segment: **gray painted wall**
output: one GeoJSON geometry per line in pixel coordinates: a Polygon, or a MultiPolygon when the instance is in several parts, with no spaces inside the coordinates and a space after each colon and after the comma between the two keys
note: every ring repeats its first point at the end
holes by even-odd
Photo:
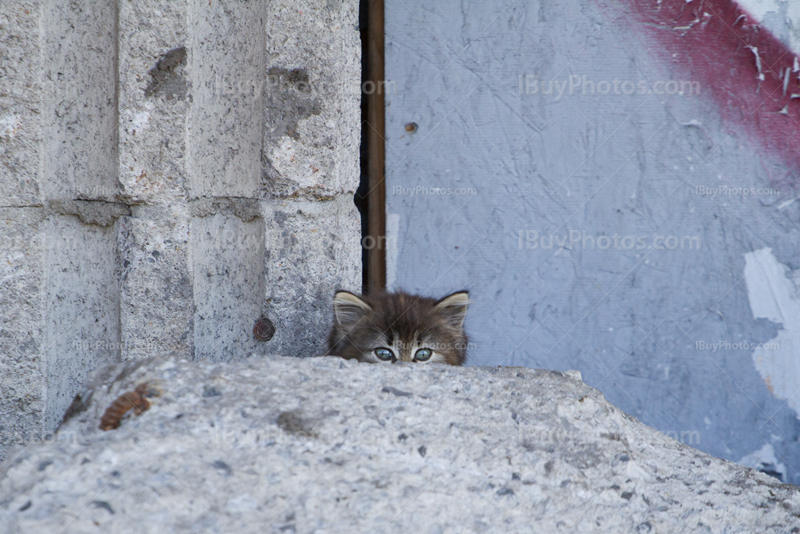
{"type": "Polygon", "coordinates": [[[586,382],[602,390],[609,400],[652,427],[713,455],[781,473],[784,480],[800,484],[800,423],[792,395],[800,386],[790,328],[799,320],[792,308],[776,319],[758,301],[797,303],[792,269],[800,269],[800,203],[786,204],[798,194],[789,190],[769,191],[768,171],[787,172],[783,163],[761,153],[744,137],[727,131],[701,88],[700,94],[596,94],[566,87],[569,80],[645,82],[670,81],[671,70],[652,55],[649,43],[586,0],[544,1],[426,2],[386,2],[388,286],[435,295],[467,287],[473,301],[466,325],[472,341],[468,364],[580,369],[586,382]],[[756,194],[708,194],[703,188],[753,188],[756,194]],[[554,93],[533,85],[533,80],[557,80],[554,93]],[[754,345],[773,342],[784,331],[783,346],[754,349],[754,345]],[[761,267],[746,272],[747,261],[761,267]]]}

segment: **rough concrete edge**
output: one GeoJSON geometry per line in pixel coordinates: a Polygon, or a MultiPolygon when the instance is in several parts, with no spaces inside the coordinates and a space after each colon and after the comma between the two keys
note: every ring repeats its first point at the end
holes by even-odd
{"type": "MultiPolygon", "coordinates": [[[[585,392],[579,400],[589,397],[598,400],[631,424],[637,424],[673,443],[675,452],[689,452],[697,456],[710,458],[735,471],[741,471],[736,477],[745,477],[757,485],[792,492],[800,492],[800,487],[780,481],[755,469],[727,460],[713,456],[672,438],[647,425],[608,401],[602,392],[578,379],[574,371],[566,371],[510,366],[467,366],[456,368],[478,375],[483,374],[488,378],[491,374],[496,379],[506,373],[502,378],[527,378],[520,373],[531,376],[540,375],[548,375],[572,382],[579,382],[585,392]]],[[[71,417],[89,409],[92,404],[102,400],[93,397],[94,392],[106,389],[105,394],[109,394],[113,386],[120,385],[122,389],[132,389],[133,383],[126,385],[125,381],[143,367],[159,362],[164,363],[173,362],[197,363],[178,356],[156,357],[139,360],[115,363],[97,369],[89,378],[74,402],[80,403],[78,408],[69,407],[59,428],[71,417]]],[[[13,466],[17,464],[18,452],[30,446],[42,446],[48,443],[34,442],[26,445],[19,445],[10,448],[6,457],[0,464],[0,480],[4,479],[13,466]]],[[[255,359],[245,358],[228,363],[227,365],[249,365],[258,364],[272,358],[283,358],[303,363],[308,358],[300,358],[270,354],[255,359]]],[[[398,363],[397,367],[412,367],[416,364],[398,363]]],[[[322,355],[313,355],[318,358],[339,358],[335,356],[322,355]]],[[[203,372],[194,364],[191,371],[203,372]]],[[[377,365],[373,364],[355,362],[356,365],[377,365]]],[[[216,364],[215,369],[226,364],[216,364]]]]}
{"type": "Polygon", "coordinates": [[[192,217],[203,217],[212,216],[218,214],[236,216],[244,222],[250,222],[257,218],[261,217],[261,200],[256,198],[234,197],[203,197],[189,201],[189,210],[192,217]]]}
{"type": "Polygon", "coordinates": [[[85,224],[94,224],[106,227],[114,224],[117,219],[123,216],[127,216],[131,213],[129,205],[124,204],[102,201],[70,200],[52,200],[47,203],[47,209],[53,213],[64,215],[72,215],[76,216],[85,224]]]}

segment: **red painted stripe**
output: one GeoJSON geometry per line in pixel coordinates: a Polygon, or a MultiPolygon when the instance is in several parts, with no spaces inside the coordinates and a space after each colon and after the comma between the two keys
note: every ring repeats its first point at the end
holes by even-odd
{"type": "MultiPolygon", "coordinates": [[[[795,56],[791,49],[776,38],[735,2],[730,0],[694,0],[688,3],[684,0],[632,0],[622,15],[633,15],[633,26],[644,32],[648,39],[658,44],[652,54],[672,66],[671,71],[680,73],[682,78],[700,82],[703,97],[715,103],[728,130],[737,134],[746,133],[767,152],[779,157],[788,166],[782,176],[771,176],[770,181],[775,185],[794,183],[796,174],[800,169],[800,99],[790,99],[791,93],[800,93],[799,72],[792,72],[795,56]],[[783,77],[788,67],[790,80],[785,96],[783,77]],[[762,81],[759,77],[755,52],[756,48],[761,64],[762,81]]],[[[625,1],[616,5],[618,11],[625,1]]]]}

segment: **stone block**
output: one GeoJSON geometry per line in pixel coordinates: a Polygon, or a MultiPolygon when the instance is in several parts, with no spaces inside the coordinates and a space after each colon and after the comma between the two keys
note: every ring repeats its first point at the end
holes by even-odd
{"type": "Polygon", "coordinates": [[[259,184],[264,105],[263,90],[265,75],[264,54],[266,2],[237,3],[235,9],[225,2],[209,2],[205,0],[191,1],[192,15],[190,57],[190,70],[192,82],[192,103],[189,117],[188,146],[190,169],[190,197],[253,197],[257,195],[259,184]]]}
{"type": "Polygon", "coordinates": [[[46,383],[43,349],[45,342],[45,275],[46,241],[43,229],[43,210],[39,208],[1,208],[0,213],[0,409],[0,460],[10,445],[38,439],[42,437],[42,416],[44,412],[46,383]]]}
{"type": "Polygon", "coordinates": [[[43,199],[96,199],[113,201],[119,190],[117,178],[117,136],[116,57],[117,39],[116,28],[117,10],[115,4],[104,0],[90,0],[78,2],[45,2],[42,7],[42,25],[44,68],[42,75],[42,133],[43,174],[40,186],[43,199]]]}
{"type": "Polygon", "coordinates": [[[267,5],[267,59],[266,104],[263,151],[263,189],[267,196],[303,196],[311,198],[321,198],[344,192],[354,192],[359,182],[360,122],[352,119],[360,114],[360,40],[358,30],[358,4],[354,2],[335,2],[316,0],[304,0],[290,3],[277,2],[267,5]]]}
{"type": "Polygon", "coordinates": [[[155,0],[143,2],[119,2],[118,40],[119,146],[119,178],[123,198],[130,203],[153,202],[174,202],[184,197],[186,184],[186,124],[191,97],[191,82],[187,71],[188,5],[167,0],[155,0]]]}
{"type": "Polygon", "coordinates": [[[42,532],[313,532],[533,532],[792,532],[800,512],[800,492],[764,474],[702,453],[647,426],[610,404],[601,393],[580,381],[579,374],[535,369],[455,367],[439,364],[364,364],[332,357],[302,359],[268,356],[231,362],[153,361],[104,370],[86,392],[93,394],[85,409],[62,426],[51,443],[32,445],[0,466],[0,531],[11,534],[42,532]],[[139,416],[127,415],[113,431],[98,430],[99,421],[113,400],[145,383],[151,393],[149,409],[139,416]]]}
{"type": "Polygon", "coordinates": [[[293,201],[263,204],[266,242],[266,313],[276,326],[276,336],[266,344],[267,350],[294,356],[308,356],[325,353],[327,349],[326,341],[332,318],[332,300],[335,289],[359,291],[361,286],[361,250],[359,238],[360,225],[357,211],[350,195],[342,195],[330,201],[293,201]]]}
{"type": "Polygon", "coordinates": [[[41,84],[38,68],[32,68],[32,64],[39,65],[35,58],[39,58],[42,53],[39,29],[39,13],[41,2],[25,0],[8,0],[0,8],[0,207],[13,206],[32,206],[41,204],[39,167],[42,141],[41,123],[42,103],[41,84]]]}
{"type": "Polygon", "coordinates": [[[116,227],[82,223],[77,216],[52,215],[42,226],[47,251],[46,274],[46,334],[43,339],[42,352],[45,358],[46,402],[44,416],[44,432],[52,432],[59,425],[66,410],[91,373],[101,367],[120,360],[119,288],[117,270],[116,227]]]}
{"type": "Polygon", "coordinates": [[[120,358],[128,360],[175,354],[190,358],[193,351],[193,291],[191,270],[188,262],[190,242],[189,231],[190,223],[187,205],[177,203],[166,208],[141,206],[134,209],[131,216],[119,220],[118,244],[121,270],[120,275],[121,294],[120,313],[122,353],[120,358]]]}
{"type": "Polygon", "coordinates": [[[191,244],[194,287],[193,294],[195,311],[194,320],[194,359],[209,359],[213,361],[226,361],[251,354],[258,349],[258,343],[253,334],[253,325],[261,314],[264,301],[264,260],[265,244],[263,219],[257,216],[245,221],[234,215],[219,213],[211,216],[191,218],[191,244]]]}

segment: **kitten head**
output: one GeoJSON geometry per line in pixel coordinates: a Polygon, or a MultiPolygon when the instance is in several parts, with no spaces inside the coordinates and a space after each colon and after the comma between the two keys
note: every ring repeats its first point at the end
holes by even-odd
{"type": "Polygon", "coordinates": [[[404,361],[425,363],[433,362],[462,365],[466,357],[467,337],[462,327],[469,302],[467,291],[456,292],[438,300],[402,292],[380,294],[369,296],[359,296],[346,291],[337,291],[334,300],[334,325],[329,337],[329,354],[371,363],[404,361]]]}

